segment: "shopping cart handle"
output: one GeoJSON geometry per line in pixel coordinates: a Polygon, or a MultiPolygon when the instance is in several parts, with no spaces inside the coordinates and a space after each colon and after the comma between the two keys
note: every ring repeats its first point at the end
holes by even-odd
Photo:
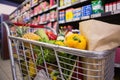
{"type": "Polygon", "coordinates": [[[13,23],[9,21],[5,21],[5,23],[11,26],[15,26],[14,25],[13,23]]]}

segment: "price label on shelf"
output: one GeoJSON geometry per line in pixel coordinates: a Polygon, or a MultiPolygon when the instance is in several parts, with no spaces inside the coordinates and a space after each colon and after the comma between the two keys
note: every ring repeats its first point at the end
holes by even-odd
{"type": "Polygon", "coordinates": [[[114,14],[119,14],[120,12],[120,10],[117,10],[112,13],[114,14]]]}
{"type": "Polygon", "coordinates": [[[80,0],[80,2],[84,2],[88,0],[80,0]]]}
{"type": "Polygon", "coordinates": [[[89,16],[85,16],[81,17],[81,20],[89,19],[91,17],[89,16]]]}
{"type": "Polygon", "coordinates": [[[59,21],[59,24],[61,24],[65,23],[65,21],[59,21]]]}
{"type": "Polygon", "coordinates": [[[94,18],[101,17],[101,13],[97,13],[99,14],[95,14],[91,15],[91,18],[94,18]]]}

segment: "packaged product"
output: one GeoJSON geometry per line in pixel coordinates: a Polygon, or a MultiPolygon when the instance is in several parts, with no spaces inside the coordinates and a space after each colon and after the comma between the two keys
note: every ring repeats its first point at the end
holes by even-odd
{"type": "Polygon", "coordinates": [[[64,0],[60,0],[60,7],[64,6],[64,0]]]}
{"type": "Polygon", "coordinates": [[[65,6],[71,4],[71,0],[64,0],[64,4],[65,6]]]}
{"type": "Polygon", "coordinates": [[[90,16],[92,13],[92,6],[90,5],[85,5],[87,6],[83,6],[82,9],[82,16],[90,16]]]}
{"type": "Polygon", "coordinates": [[[50,19],[55,19],[56,15],[56,11],[55,10],[51,10],[53,11],[50,11],[50,19]]]}
{"type": "Polygon", "coordinates": [[[55,0],[50,0],[50,6],[51,8],[54,4],[55,6],[55,0]]]}
{"type": "Polygon", "coordinates": [[[102,2],[101,0],[93,0],[92,3],[92,7],[93,11],[92,9],[93,13],[93,14],[100,13],[104,12],[102,2]]]}
{"type": "Polygon", "coordinates": [[[73,20],[79,20],[81,16],[81,11],[82,13],[81,8],[77,8],[73,10],[73,20]]]}
{"type": "Polygon", "coordinates": [[[54,30],[57,30],[57,22],[54,22],[53,25],[54,30]]]}
{"type": "Polygon", "coordinates": [[[59,22],[62,22],[60,23],[65,22],[65,11],[63,10],[59,12],[59,22]]]}
{"type": "Polygon", "coordinates": [[[70,2],[74,3],[80,0],[73,0],[70,2]]]}
{"type": "Polygon", "coordinates": [[[50,21],[50,13],[47,13],[46,16],[46,21],[50,21]]]}
{"type": "Polygon", "coordinates": [[[72,21],[73,19],[73,10],[75,9],[71,8],[69,9],[67,9],[66,12],[65,17],[66,21],[72,21]]]}

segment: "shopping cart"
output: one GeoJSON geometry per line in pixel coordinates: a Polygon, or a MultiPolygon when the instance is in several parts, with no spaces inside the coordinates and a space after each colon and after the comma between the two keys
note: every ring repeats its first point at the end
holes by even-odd
{"type": "MultiPolygon", "coordinates": [[[[42,42],[30,40],[15,36],[17,35],[15,29],[13,30],[15,31],[10,30],[10,26],[8,25],[4,22],[3,24],[5,25],[7,31],[8,37],[8,42],[10,55],[12,72],[14,80],[18,80],[19,75],[17,75],[15,64],[15,62],[17,62],[20,70],[22,79],[25,80],[113,80],[114,72],[114,49],[110,50],[103,51],[99,52],[93,51],[81,50],[67,47],[61,46],[56,45],[42,42]],[[16,59],[14,58],[14,54],[18,54],[17,55],[16,59]]],[[[30,27],[28,31],[34,31],[36,29],[33,29],[31,30],[30,27]]]]}

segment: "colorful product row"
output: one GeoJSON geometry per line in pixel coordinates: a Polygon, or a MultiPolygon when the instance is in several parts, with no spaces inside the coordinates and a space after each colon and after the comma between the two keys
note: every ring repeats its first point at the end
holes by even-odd
{"type": "Polygon", "coordinates": [[[74,3],[78,1],[81,1],[79,0],[60,0],[60,5],[59,3],[60,7],[68,5],[74,3]]]}
{"type": "Polygon", "coordinates": [[[105,12],[113,11],[118,10],[120,9],[120,0],[117,0],[117,1],[110,3],[105,4],[105,12]]]}
{"type": "MultiPolygon", "coordinates": [[[[54,5],[55,5],[54,2],[51,6],[47,1],[45,1],[41,3],[32,10],[32,14],[33,16],[43,12],[43,11],[47,10],[54,5]]],[[[55,0],[53,0],[53,1],[54,1],[55,0]]]]}
{"type": "Polygon", "coordinates": [[[63,10],[59,12],[59,22],[63,22],[67,21],[78,20],[82,17],[85,16],[90,16],[92,13],[92,6],[91,5],[87,5],[79,8],[74,8],[76,9],[72,8],[65,10],[63,10]]]}
{"type": "MultiPolygon", "coordinates": [[[[54,0],[47,0],[49,3],[49,5],[50,7],[56,4],[56,1],[54,0]]],[[[41,1],[43,0],[32,0],[32,6],[36,5],[37,4],[41,1]]],[[[43,1],[44,2],[46,0],[43,1]]]]}
{"type": "Polygon", "coordinates": [[[53,22],[50,20],[54,20],[53,21],[57,19],[57,15],[55,10],[54,10],[49,13],[44,14],[40,15],[39,16],[34,18],[33,23],[37,24],[35,25],[39,24],[43,24],[49,22],[53,22]]]}

